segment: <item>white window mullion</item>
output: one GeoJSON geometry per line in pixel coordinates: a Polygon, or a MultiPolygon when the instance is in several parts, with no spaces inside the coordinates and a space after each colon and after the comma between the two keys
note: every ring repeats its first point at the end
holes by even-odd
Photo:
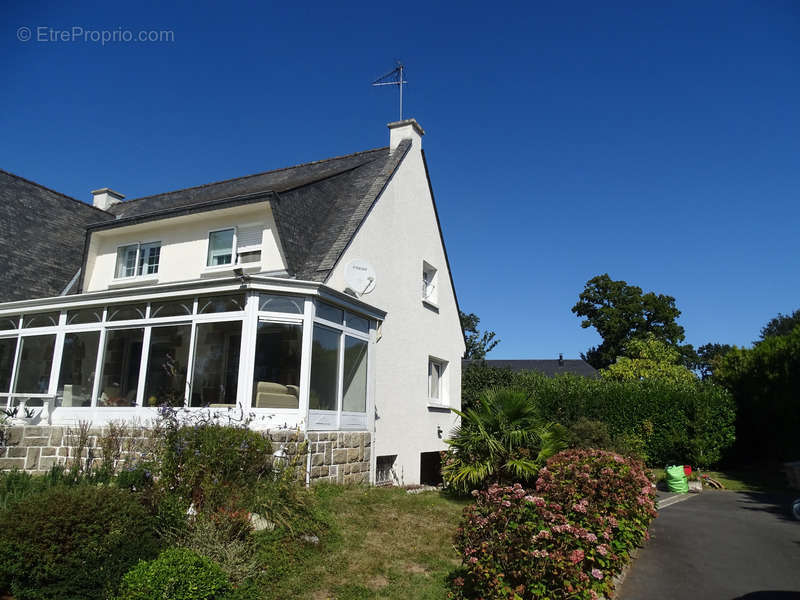
{"type": "MultiPolygon", "coordinates": [[[[193,320],[191,324],[189,348],[189,357],[187,363],[187,377],[185,389],[184,407],[190,406],[194,371],[196,335],[197,323],[193,320]]],[[[197,301],[195,298],[195,311],[197,301]]]]}
{"type": "Polygon", "coordinates": [[[314,303],[311,297],[306,297],[304,301],[304,314],[302,340],[300,380],[299,407],[299,413],[301,421],[305,424],[305,428],[308,429],[309,417],[310,379],[313,342],[314,312],[314,303]]]}
{"type": "MultiPolygon", "coordinates": [[[[10,381],[9,393],[14,393],[16,385],[16,380],[20,357],[22,342],[21,337],[18,333],[16,337],[17,342],[16,345],[14,359],[10,381]]],[[[13,397],[9,395],[7,401],[7,408],[10,409],[13,403],[13,397]]]]}
{"type": "Polygon", "coordinates": [[[345,336],[343,331],[340,331],[339,340],[338,358],[337,379],[337,414],[336,418],[337,430],[341,428],[341,416],[343,405],[343,389],[344,367],[345,336]]]}
{"type": "Polygon", "coordinates": [[[139,407],[143,406],[147,370],[149,355],[152,326],[148,326],[144,328],[139,373],[137,389],[136,404],[139,407]]]}
{"type": "Polygon", "coordinates": [[[238,403],[246,410],[252,409],[252,384],[254,373],[255,349],[257,335],[259,298],[257,294],[251,294],[246,298],[245,317],[242,323],[242,343],[239,368],[238,403]]]}
{"type": "MultiPolygon", "coordinates": [[[[100,331],[100,335],[98,345],[98,351],[95,370],[95,375],[92,388],[91,405],[93,407],[97,407],[97,402],[99,394],[100,382],[103,374],[102,371],[105,352],[105,348],[107,333],[106,327],[103,327],[100,331]]],[[[104,320],[105,318],[105,308],[104,310],[104,320]]]]}

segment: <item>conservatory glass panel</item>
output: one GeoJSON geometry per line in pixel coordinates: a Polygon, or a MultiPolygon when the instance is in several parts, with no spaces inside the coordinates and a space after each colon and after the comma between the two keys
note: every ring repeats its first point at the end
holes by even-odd
{"type": "Polygon", "coordinates": [[[244,310],[245,304],[245,299],[243,295],[224,295],[226,296],[204,297],[199,298],[198,303],[198,314],[207,314],[224,312],[239,311],[244,310]]]}
{"type": "Polygon", "coordinates": [[[328,410],[333,411],[337,410],[337,395],[338,353],[340,336],[339,332],[323,326],[315,324],[313,332],[309,409],[318,410],[328,410]]]}
{"type": "Polygon", "coordinates": [[[343,398],[342,410],[352,412],[366,412],[367,370],[367,354],[368,342],[347,336],[345,336],[344,363],[343,398]]]}
{"type": "Polygon", "coordinates": [[[234,406],[237,400],[238,378],[242,324],[240,320],[211,323],[201,323],[196,326],[196,338],[194,366],[191,390],[191,407],[209,406],[234,406]]]}
{"type": "Polygon", "coordinates": [[[286,313],[299,314],[303,314],[304,310],[304,298],[296,296],[289,296],[269,294],[259,294],[259,310],[262,311],[286,313]]]}
{"type": "Polygon", "coordinates": [[[98,406],[114,407],[125,406],[135,406],[139,377],[144,328],[127,329],[107,330],[106,341],[103,357],[102,376],[100,382],[98,406]]]}
{"type": "Polygon", "coordinates": [[[98,307],[96,308],[92,308],[76,310],[71,310],[67,312],[67,316],[66,325],[72,325],[94,323],[102,321],[102,317],[103,307],[98,307]]]}
{"type": "Polygon", "coordinates": [[[178,406],[183,406],[184,402],[190,346],[191,325],[181,325],[153,327],[151,331],[150,346],[145,383],[144,406],[159,406],[163,405],[178,406]]]}
{"type": "Polygon", "coordinates": [[[71,407],[86,407],[91,406],[91,396],[94,382],[100,332],[98,331],[67,333],[65,336],[57,391],[56,406],[71,407]]]}
{"type": "Polygon", "coordinates": [[[180,300],[160,302],[152,302],[151,307],[150,318],[172,317],[179,316],[190,316],[193,312],[193,299],[189,298],[184,300],[180,300]]]}
{"type": "Polygon", "coordinates": [[[14,330],[18,328],[20,318],[18,314],[13,316],[8,316],[0,317],[0,330],[14,330]]]}
{"type": "Polygon", "coordinates": [[[278,408],[297,409],[299,405],[299,388],[302,345],[302,325],[259,322],[257,331],[253,388],[253,408],[278,408]]]}
{"type": "Polygon", "coordinates": [[[22,324],[23,328],[48,327],[58,326],[59,322],[60,312],[50,312],[48,313],[42,313],[26,315],[23,315],[23,319],[22,324]]]}
{"type": "Polygon", "coordinates": [[[107,317],[107,321],[118,321],[142,319],[145,318],[146,310],[146,304],[130,304],[126,305],[108,306],[107,317]]]}
{"type": "Polygon", "coordinates": [[[38,336],[29,336],[20,338],[20,351],[14,392],[25,394],[46,394],[48,390],[55,343],[55,334],[38,336]]]}
{"type": "Polygon", "coordinates": [[[318,301],[316,311],[316,317],[339,324],[343,323],[344,312],[343,310],[318,301]]]}
{"type": "Polygon", "coordinates": [[[13,367],[14,358],[17,344],[17,338],[0,338],[0,394],[5,394],[9,392],[10,385],[13,367]]]}

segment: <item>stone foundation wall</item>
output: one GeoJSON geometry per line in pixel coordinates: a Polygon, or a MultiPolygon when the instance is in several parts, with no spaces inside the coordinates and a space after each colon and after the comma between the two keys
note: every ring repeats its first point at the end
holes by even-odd
{"type": "MultiPolygon", "coordinates": [[[[369,483],[371,448],[371,438],[369,432],[310,432],[306,434],[293,430],[271,430],[263,433],[271,438],[274,452],[283,447],[288,457],[297,459],[299,471],[305,472],[307,456],[296,457],[307,437],[308,450],[311,454],[311,481],[337,483],[369,483]]],[[[56,464],[65,464],[78,460],[80,437],[79,427],[39,426],[8,426],[4,428],[3,442],[0,446],[0,470],[18,469],[32,473],[44,473],[56,464]]],[[[80,460],[100,465],[103,461],[102,438],[109,433],[110,427],[90,428],[85,435],[85,445],[80,452],[80,460]]],[[[134,454],[147,451],[150,445],[149,430],[145,428],[130,428],[122,440],[122,461],[134,454]]]]}

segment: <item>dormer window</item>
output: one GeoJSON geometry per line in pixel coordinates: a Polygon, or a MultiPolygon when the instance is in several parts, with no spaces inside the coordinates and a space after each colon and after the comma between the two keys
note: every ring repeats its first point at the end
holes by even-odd
{"type": "Polygon", "coordinates": [[[433,266],[428,263],[423,261],[422,278],[422,301],[434,305],[438,305],[438,272],[433,266]]]}
{"type": "Polygon", "coordinates": [[[259,224],[224,229],[210,232],[208,245],[207,262],[207,267],[216,267],[235,264],[256,264],[261,262],[261,250],[263,231],[263,225],[259,224]]]}
{"type": "Polygon", "coordinates": [[[158,273],[161,241],[157,242],[139,243],[122,246],[118,248],[115,275],[117,279],[148,275],[153,275],[158,273]]]}

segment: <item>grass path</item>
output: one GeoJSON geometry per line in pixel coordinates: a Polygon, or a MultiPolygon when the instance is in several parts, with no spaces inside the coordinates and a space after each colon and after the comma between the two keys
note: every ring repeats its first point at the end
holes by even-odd
{"type": "Polygon", "coordinates": [[[461,563],[451,544],[465,501],[454,500],[435,492],[408,494],[400,488],[347,488],[325,487],[317,491],[323,505],[332,515],[335,530],[317,548],[294,561],[290,571],[283,575],[270,596],[276,598],[307,598],[315,600],[409,599],[421,600],[446,598],[445,581],[448,573],[461,563]]]}

